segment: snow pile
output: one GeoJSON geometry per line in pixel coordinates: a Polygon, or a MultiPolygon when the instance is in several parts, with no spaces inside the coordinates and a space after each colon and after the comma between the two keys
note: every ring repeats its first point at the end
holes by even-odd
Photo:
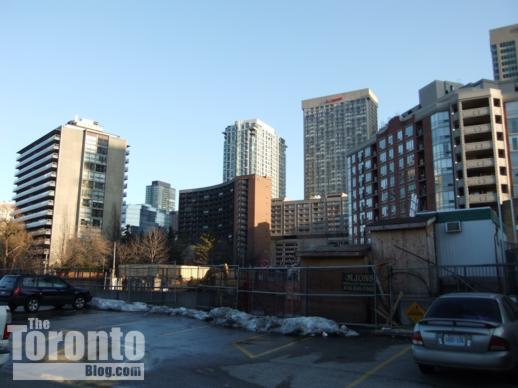
{"type": "Polygon", "coordinates": [[[181,307],[179,308],[173,308],[165,306],[150,306],[144,303],[139,302],[129,303],[119,300],[97,298],[93,298],[91,304],[95,308],[102,310],[107,310],[129,312],[146,312],[154,314],[164,314],[174,316],[182,316],[204,321],[210,321],[216,325],[235,328],[241,328],[249,331],[265,333],[269,332],[287,335],[295,335],[310,336],[321,335],[327,337],[328,335],[355,336],[359,334],[343,325],[339,325],[334,321],[320,317],[308,317],[280,318],[272,316],[258,316],[227,307],[220,307],[212,309],[207,313],[203,311],[181,307]]]}
{"type": "Polygon", "coordinates": [[[280,327],[274,331],[282,334],[299,335],[307,336],[308,335],[321,335],[326,336],[329,334],[349,336],[354,336],[358,334],[354,331],[349,329],[344,325],[339,325],[334,321],[320,317],[296,317],[292,318],[283,319],[280,327]]]}
{"type": "Polygon", "coordinates": [[[125,312],[146,312],[150,309],[148,305],[144,303],[140,302],[128,303],[124,301],[120,300],[109,299],[99,298],[93,298],[90,303],[94,307],[100,310],[122,311],[125,312]]]}
{"type": "Polygon", "coordinates": [[[210,318],[209,314],[203,311],[193,309],[189,309],[184,307],[179,307],[181,308],[173,308],[171,312],[171,315],[177,315],[191,318],[199,320],[206,321],[210,320],[210,318]]]}
{"type": "Polygon", "coordinates": [[[225,307],[218,307],[220,308],[215,308],[209,311],[209,315],[216,325],[238,328],[243,328],[249,331],[260,332],[268,332],[280,327],[282,319],[276,317],[266,316],[257,316],[231,308],[225,307]]]}

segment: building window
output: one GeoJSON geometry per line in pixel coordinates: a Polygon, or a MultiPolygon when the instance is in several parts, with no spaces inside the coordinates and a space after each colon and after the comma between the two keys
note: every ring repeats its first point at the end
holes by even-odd
{"type": "Polygon", "coordinates": [[[411,139],[406,142],[406,151],[412,151],[414,148],[414,143],[413,139],[411,139]]]}
{"type": "Polygon", "coordinates": [[[380,138],[379,144],[379,148],[382,150],[386,148],[386,138],[382,138],[381,140],[380,138]]]}

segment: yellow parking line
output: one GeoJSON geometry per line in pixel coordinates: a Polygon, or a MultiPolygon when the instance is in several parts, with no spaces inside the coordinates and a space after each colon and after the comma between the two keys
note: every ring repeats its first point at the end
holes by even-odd
{"type": "Polygon", "coordinates": [[[237,341],[233,343],[234,348],[235,347],[247,356],[248,358],[253,359],[257,358],[276,352],[294,345],[294,344],[299,343],[311,339],[311,337],[295,340],[277,347],[268,350],[257,354],[252,353],[239,344],[246,341],[264,336],[262,335],[256,335],[258,336],[249,337],[243,340],[237,341]]]}
{"type": "Polygon", "coordinates": [[[355,380],[351,383],[347,385],[347,388],[351,388],[356,386],[360,384],[366,380],[374,374],[399,358],[408,352],[411,348],[410,346],[406,346],[405,348],[371,369],[366,372],[361,376],[355,380]]]}
{"type": "Polygon", "coordinates": [[[252,359],[255,358],[255,355],[240,345],[239,346],[238,342],[234,342],[233,345],[235,347],[240,351],[245,354],[248,358],[252,359]]]}
{"type": "Polygon", "coordinates": [[[278,351],[291,346],[295,344],[303,342],[308,340],[312,338],[311,337],[307,337],[302,339],[293,341],[283,345],[255,355],[254,359],[255,358],[261,357],[278,351]]]}
{"type": "Polygon", "coordinates": [[[203,328],[208,327],[207,325],[201,325],[195,327],[181,330],[170,332],[162,333],[161,336],[170,336],[181,333],[192,331],[203,328]]]}

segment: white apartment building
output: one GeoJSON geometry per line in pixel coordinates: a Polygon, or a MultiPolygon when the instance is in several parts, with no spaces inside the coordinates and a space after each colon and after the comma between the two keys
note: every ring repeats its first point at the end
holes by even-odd
{"type": "Polygon", "coordinates": [[[24,222],[26,228],[38,244],[39,252],[51,265],[59,261],[66,248],[67,241],[73,237],[81,235],[82,230],[89,228],[100,231],[104,237],[109,239],[119,231],[122,206],[126,188],[128,155],[127,142],[119,137],[105,132],[98,122],[77,118],[60,126],[18,151],[15,178],[14,199],[19,222],[24,222]]]}
{"type": "Polygon", "coordinates": [[[286,145],[284,139],[277,135],[275,129],[259,119],[235,121],[234,125],[228,126],[223,133],[225,138],[224,145],[223,170],[223,180],[227,182],[238,176],[254,174],[271,178],[272,184],[272,198],[281,198],[285,197],[286,189],[286,145]]]}

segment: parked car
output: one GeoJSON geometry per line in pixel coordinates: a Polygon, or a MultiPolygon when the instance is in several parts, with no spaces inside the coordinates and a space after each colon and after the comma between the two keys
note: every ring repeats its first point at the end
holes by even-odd
{"type": "Polygon", "coordinates": [[[7,327],[11,322],[11,314],[7,306],[0,306],[0,366],[6,363],[9,359],[10,348],[9,347],[9,332],[7,331],[7,327]]]}
{"type": "Polygon", "coordinates": [[[42,275],[6,275],[0,279],[0,303],[4,303],[8,305],[13,313],[18,306],[23,306],[26,312],[33,313],[39,310],[40,306],[45,305],[51,305],[60,308],[69,303],[75,309],[83,309],[92,298],[89,290],[75,287],[64,280],[56,276],[42,275]]]}
{"type": "Polygon", "coordinates": [[[444,367],[471,368],[481,370],[514,371],[518,366],[518,305],[505,295],[486,293],[454,293],[441,296],[434,301],[421,321],[416,324],[412,336],[412,352],[415,361],[422,373],[432,373],[435,366],[444,367]]]}

